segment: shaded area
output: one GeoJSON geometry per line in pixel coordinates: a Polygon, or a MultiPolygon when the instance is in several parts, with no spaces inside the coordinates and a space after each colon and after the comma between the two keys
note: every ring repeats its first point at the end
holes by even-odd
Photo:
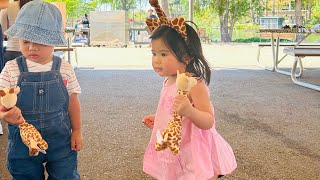
{"type": "MultiPolygon", "coordinates": [[[[233,174],[221,179],[308,179],[315,180],[320,178],[320,140],[319,104],[320,93],[293,84],[287,76],[258,69],[245,69],[227,68],[215,70],[212,75],[212,80],[210,85],[211,99],[215,106],[217,128],[219,132],[231,145],[237,158],[238,168],[233,174]]],[[[76,69],[77,75],[83,92],[80,96],[82,107],[83,131],[85,147],[79,154],[79,167],[82,179],[140,179],[151,179],[142,172],[142,161],[145,148],[149,140],[151,131],[143,126],[141,118],[156,111],[162,80],[151,70],[102,70],[76,69]]],[[[9,176],[5,166],[5,151],[7,130],[4,136],[0,136],[0,179],[8,180],[9,176]]]]}

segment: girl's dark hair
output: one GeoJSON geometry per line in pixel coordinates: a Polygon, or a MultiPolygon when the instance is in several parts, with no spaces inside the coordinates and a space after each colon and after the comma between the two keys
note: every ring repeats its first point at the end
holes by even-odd
{"type": "Polygon", "coordinates": [[[19,0],[19,4],[20,8],[20,10],[23,6],[24,5],[29,2],[33,0],[19,0]]]}
{"type": "Polygon", "coordinates": [[[186,24],[187,41],[174,29],[169,27],[170,26],[163,25],[156,29],[153,33],[150,38],[153,39],[162,39],[166,45],[174,55],[179,62],[186,64],[186,72],[189,72],[193,74],[206,82],[208,86],[210,82],[211,70],[209,64],[203,55],[201,43],[200,39],[196,31],[188,24],[186,24]],[[190,62],[188,64],[186,58],[190,58],[190,62]]]}

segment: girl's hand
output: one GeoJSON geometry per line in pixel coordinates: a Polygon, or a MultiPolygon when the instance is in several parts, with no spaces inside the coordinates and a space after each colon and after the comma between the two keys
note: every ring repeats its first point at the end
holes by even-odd
{"type": "Polygon", "coordinates": [[[180,116],[184,116],[189,117],[189,115],[191,112],[193,107],[188,97],[181,95],[176,95],[175,100],[174,98],[173,108],[180,116]]]}
{"type": "Polygon", "coordinates": [[[81,130],[74,130],[72,131],[71,140],[71,150],[78,151],[80,151],[82,148],[82,140],[83,142],[82,137],[81,130]]]}
{"type": "Polygon", "coordinates": [[[1,119],[5,122],[9,124],[15,125],[19,125],[19,124],[23,123],[24,120],[22,114],[21,115],[21,110],[17,107],[15,106],[8,110],[2,105],[0,105],[0,119],[1,119]]]}
{"type": "Polygon", "coordinates": [[[143,118],[143,122],[148,128],[153,129],[154,125],[155,115],[149,115],[143,118]]]}

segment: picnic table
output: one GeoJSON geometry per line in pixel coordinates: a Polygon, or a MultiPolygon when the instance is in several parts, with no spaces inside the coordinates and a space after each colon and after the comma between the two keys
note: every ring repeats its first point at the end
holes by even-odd
{"type": "Polygon", "coordinates": [[[54,47],[54,52],[63,52],[61,53],[67,52],[67,60],[69,64],[73,64],[71,62],[71,52],[73,51],[75,55],[75,59],[77,63],[77,56],[76,47],[83,47],[84,45],[84,43],[77,43],[73,42],[73,40],[75,36],[75,29],[70,27],[68,27],[63,30],[65,31],[67,38],[66,37],[67,43],[67,45],[65,46],[58,46],[54,47]]]}
{"type": "Polygon", "coordinates": [[[320,91],[320,86],[315,85],[296,80],[297,78],[302,76],[303,72],[303,67],[302,58],[310,56],[320,56],[320,43],[305,43],[303,42],[309,35],[314,34],[320,34],[320,29],[295,28],[293,29],[260,29],[259,32],[262,33],[269,33],[271,41],[270,43],[262,43],[258,46],[271,46],[272,50],[273,59],[271,67],[263,66],[260,62],[259,58],[260,54],[260,48],[258,51],[258,55],[257,62],[258,60],[258,65],[268,70],[274,71],[283,74],[291,76],[292,81],[296,84],[301,85],[305,87],[320,91]],[[284,43],[280,43],[281,34],[289,34],[287,33],[298,34],[306,34],[303,38],[297,42],[284,43]],[[286,71],[279,69],[279,65],[284,58],[289,55],[290,56],[294,56],[295,58],[291,72],[286,71]],[[285,55],[281,58],[279,58],[279,49],[280,45],[285,47],[284,51],[285,55]],[[299,73],[296,73],[298,64],[300,66],[299,73]]]}

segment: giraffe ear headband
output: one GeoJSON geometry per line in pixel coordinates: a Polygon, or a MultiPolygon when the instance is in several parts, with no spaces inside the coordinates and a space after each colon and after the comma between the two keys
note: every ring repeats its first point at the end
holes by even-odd
{"type": "Polygon", "coordinates": [[[182,17],[178,17],[171,20],[168,20],[167,16],[166,15],[160,6],[158,0],[149,0],[150,5],[155,8],[155,10],[158,16],[159,20],[150,18],[149,17],[146,21],[146,23],[151,32],[152,32],[159,27],[163,25],[166,25],[176,30],[185,40],[187,39],[186,28],[185,19],[182,17]]]}

